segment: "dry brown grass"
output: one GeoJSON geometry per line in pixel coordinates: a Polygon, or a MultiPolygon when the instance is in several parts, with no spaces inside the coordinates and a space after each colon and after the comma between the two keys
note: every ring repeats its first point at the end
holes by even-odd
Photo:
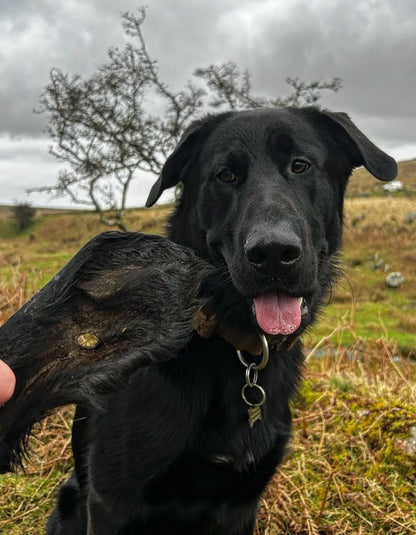
{"type": "Polygon", "coordinates": [[[24,473],[20,471],[16,474],[0,476],[0,487],[6,491],[0,494],[0,533],[11,535],[39,535],[44,533],[45,515],[49,514],[59,486],[68,475],[69,470],[72,465],[72,452],[70,444],[70,423],[74,410],[70,407],[66,407],[45,418],[41,423],[35,426],[29,445],[30,457],[26,464],[24,473]]]}
{"type": "Polygon", "coordinates": [[[292,535],[391,534],[402,535],[416,533],[416,448],[413,442],[412,428],[416,429],[416,402],[415,365],[404,360],[396,361],[396,346],[381,339],[372,345],[360,340],[349,350],[326,345],[324,357],[310,361],[302,394],[294,406],[295,433],[290,452],[286,461],[275,477],[263,498],[258,521],[257,535],[272,535],[283,533],[292,535]]]}
{"type": "MultiPolygon", "coordinates": [[[[349,199],[346,204],[346,222],[344,234],[344,256],[349,267],[360,266],[373,262],[373,269],[376,256],[385,262],[380,271],[382,275],[385,264],[389,264],[389,271],[401,271],[406,279],[405,291],[408,296],[416,299],[416,222],[406,223],[405,218],[406,214],[416,211],[416,198],[397,198],[393,200],[388,198],[374,199],[360,199],[349,199]],[[360,215],[365,215],[358,222],[354,223],[360,215]]],[[[363,300],[371,296],[365,293],[366,287],[363,284],[361,296],[363,300]]],[[[381,276],[382,285],[380,289],[384,289],[384,276],[381,276]]],[[[367,273],[367,280],[371,279],[371,274],[367,273]]],[[[367,284],[367,289],[371,291],[371,286],[367,284]]]]}
{"type": "MultiPolygon", "coordinates": [[[[45,222],[40,228],[35,231],[35,237],[37,241],[47,243],[52,253],[66,248],[75,250],[82,246],[84,243],[97,234],[104,231],[117,230],[115,227],[109,227],[102,224],[95,213],[82,213],[74,217],[74,213],[70,213],[62,215],[58,213],[45,218],[45,222]]],[[[126,211],[125,221],[126,225],[130,230],[151,233],[159,233],[163,228],[166,218],[172,207],[168,205],[164,206],[147,209],[134,209],[126,211]]]]}
{"type": "MultiPolygon", "coordinates": [[[[333,337],[325,337],[309,360],[303,389],[293,407],[294,419],[294,436],[288,457],[264,496],[258,518],[257,535],[322,535],[326,534],[401,535],[416,533],[416,453],[411,453],[411,429],[416,426],[415,365],[404,359],[397,360],[398,350],[393,342],[361,340],[354,329],[354,311],[343,315],[333,337]],[[347,348],[334,344],[334,338],[348,331],[354,344],[347,348]]],[[[407,278],[403,291],[394,294],[395,301],[406,303],[416,298],[416,224],[403,224],[404,213],[415,210],[415,200],[403,197],[398,199],[352,199],[347,201],[346,264],[358,304],[371,300],[391,310],[390,297],[386,295],[383,278],[379,272],[363,268],[378,252],[393,266],[399,266],[407,278]]],[[[33,455],[26,474],[0,476],[0,533],[10,535],[40,535],[47,515],[53,506],[56,490],[71,468],[70,429],[71,409],[62,409],[46,419],[37,429],[31,444],[33,455]]],[[[81,216],[49,216],[36,231],[35,239],[27,238],[1,243],[0,273],[5,274],[0,283],[0,325],[41,286],[45,272],[48,277],[62,266],[72,253],[94,234],[102,230],[92,215],[81,216]]],[[[156,210],[149,221],[147,213],[140,210],[131,228],[159,232],[169,207],[160,214],[156,210]]],[[[350,308],[351,294],[347,285],[334,295],[344,310],[350,308]]],[[[401,320],[404,329],[414,333],[414,317],[402,308],[401,320]]],[[[383,318],[371,310],[367,320],[383,326],[383,318]]],[[[329,333],[336,321],[330,317],[325,332],[329,333]]]]}
{"type": "MultiPolygon", "coordinates": [[[[410,454],[411,429],[416,426],[416,401],[415,365],[405,360],[398,360],[395,344],[381,339],[373,344],[358,339],[355,345],[348,349],[331,345],[324,341],[317,349],[321,356],[317,358],[315,351],[311,351],[303,388],[293,407],[294,421],[294,435],[287,459],[269,486],[261,501],[256,530],[256,535],[339,535],[343,534],[382,535],[416,534],[416,451],[410,454]]],[[[11,535],[41,535],[45,514],[52,508],[57,488],[72,467],[70,443],[70,423],[73,408],[66,408],[56,412],[37,427],[31,443],[32,459],[27,468],[27,475],[4,476],[3,487],[8,491],[0,495],[0,509],[7,514],[0,517],[0,533],[11,535]]]]}
{"type": "Polygon", "coordinates": [[[17,270],[11,270],[9,279],[0,279],[0,326],[17,310],[23,306],[23,305],[43,283],[43,277],[42,272],[36,272],[33,270],[29,272],[25,271],[21,272],[17,270]]]}
{"type": "MultiPolygon", "coordinates": [[[[350,196],[365,195],[383,195],[383,183],[376,180],[371,175],[366,169],[361,168],[356,170],[355,170],[351,178],[347,194],[350,196]]],[[[401,181],[404,186],[405,194],[415,195],[416,189],[416,159],[406,161],[398,162],[398,174],[397,179],[401,181]]]]}

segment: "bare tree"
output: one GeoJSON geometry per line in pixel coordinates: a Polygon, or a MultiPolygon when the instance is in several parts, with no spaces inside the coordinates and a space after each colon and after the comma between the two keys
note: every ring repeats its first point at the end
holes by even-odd
{"type": "Polygon", "coordinates": [[[104,223],[126,229],[123,221],[129,185],[140,170],[158,174],[164,161],[178,141],[182,132],[196,116],[213,110],[249,108],[263,106],[297,106],[318,101],[324,89],[336,91],[340,88],[340,80],[301,82],[296,79],[288,79],[292,92],[287,98],[267,99],[253,96],[249,72],[243,72],[232,62],[197,70],[194,82],[188,81],[182,90],[174,91],[161,79],[157,63],[148,53],[141,27],[145,19],[145,9],[141,8],[134,14],[126,12],[122,16],[123,29],[130,40],[124,48],[113,47],[108,52],[108,59],[91,78],[84,80],[78,75],[71,76],[58,69],[51,70],[49,82],[41,96],[38,113],[47,113],[49,117],[47,130],[54,143],[50,150],[51,154],[68,166],[60,173],[56,185],[34,188],[29,191],[45,192],[58,196],[68,196],[73,202],[93,207],[99,214],[104,223]]]}
{"type": "Polygon", "coordinates": [[[297,107],[317,103],[321,98],[321,91],[326,90],[338,91],[341,87],[341,81],[338,77],[327,81],[323,80],[308,82],[303,82],[296,78],[286,78],[286,83],[292,88],[289,96],[269,98],[260,97],[252,95],[251,76],[248,70],[241,72],[235,63],[229,62],[217,66],[211,65],[207,68],[198,68],[194,74],[204,80],[209,91],[209,106],[215,109],[219,108],[232,109],[257,108],[267,106],[286,107],[290,106],[297,107]]]}

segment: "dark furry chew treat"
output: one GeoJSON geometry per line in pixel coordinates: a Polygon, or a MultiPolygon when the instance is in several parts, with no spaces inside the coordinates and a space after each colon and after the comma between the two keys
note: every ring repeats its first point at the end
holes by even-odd
{"type": "Polygon", "coordinates": [[[33,424],[56,406],[88,400],[94,404],[94,394],[115,390],[121,382],[126,381],[133,370],[156,360],[160,362],[182,349],[192,334],[192,318],[201,302],[196,298],[201,278],[213,269],[187,248],[175,244],[164,238],[136,233],[105,232],[90,240],[53,279],[0,328],[0,357],[13,369],[17,379],[16,390],[12,399],[0,409],[0,473],[20,463],[26,440],[33,424]]]}

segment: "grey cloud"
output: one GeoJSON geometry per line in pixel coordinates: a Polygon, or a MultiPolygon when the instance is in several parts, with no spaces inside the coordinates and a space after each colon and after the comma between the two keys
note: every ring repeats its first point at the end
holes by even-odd
{"type": "MultiPolygon", "coordinates": [[[[336,94],[327,93],[323,101],[325,107],[347,111],[360,128],[385,149],[416,157],[416,40],[414,36],[416,25],[416,12],[414,0],[270,0],[202,0],[196,3],[185,0],[152,0],[149,4],[146,21],[143,29],[149,51],[159,62],[161,75],[174,87],[180,88],[197,67],[229,60],[251,71],[254,90],[259,94],[267,96],[283,96],[288,90],[284,81],[287,76],[308,80],[335,77],[343,78],[343,89],[336,94]]],[[[106,59],[107,49],[112,45],[124,46],[124,35],[121,27],[120,12],[137,9],[141,2],[136,0],[81,0],[63,1],[3,0],[0,4],[0,106],[1,112],[0,135],[16,137],[31,136],[39,140],[37,157],[32,154],[41,177],[40,145],[44,143],[45,116],[32,114],[52,67],[57,67],[67,72],[88,76],[106,59]]],[[[18,181],[19,171],[26,176],[20,181],[26,183],[27,167],[20,162],[23,157],[28,164],[30,152],[36,149],[30,144],[24,149],[24,140],[13,146],[2,139],[0,143],[0,189],[4,187],[6,174],[18,181]],[[19,168],[3,171],[16,160],[20,161],[19,168]]],[[[52,163],[49,159],[45,175],[52,181],[52,163]]],[[[138,181],[133,193],[139,195],[138,181]]],[[[45,142],[45,158],[49,158],[45,142]]]]}
{"type": "MultiPolygon", "coordinates": [[[[277,1],[249,1],[225,0],[194,2],[155,0],[149,6],[144,31],[150,52],[159,61],[162,74],[174,85],[181,86],[196,67],[231,59],[243,67],[247,66],[253,74],[253,84],[258,91],[269,95],[285,93],[285,76],[307,79],[337,76],[344,80],[344,89],[331,101],[361,114],[379,114],[397,116],[416,112],[414,94],[416,82],[416,41],[413,36],[416,25],[416,11],[411,0],[364,1],[350,2],[346,0],[313,2],[301,0],[291,2],[277,1]]],[[[0,104],[3,110],[2,131],[40,133],[45,124],[44,118],[31,114],[40,93],[47,82],[49,70],[54,66],[73,73],[90,74],[106,57],[106,51],[111,44],[124,44],[118,12],[138,7],[135,0],[124,0],[117,3],[107,0],[68,2],[19,0],[3,3],[0,10],[0,42],[13,43],[0,56],[2,83],[0,91],[0,104]]]]}
{"type": "Polygon", "coordinates": [[[410,9],[411,2],[397,1],[374,2],[370,1],[346,2],[327,2],[324,10],[321,3],[302,2],[291,3],[290,26],[284,27],[271,18],[263,21],[262,42],[268,53],[259,55],[256,71],[264,86],[268,91],[272,90],[276,75],[270,69],[270,62],[277,64],[280,72],[299,76],[306,79],[335,76],[342,77],[344,89],[333,100],[345,105],[347,109],[368,115],[379,114],[386,116],[405,116],[416,113],[414,94],[416,89],[416,42],[414,35],[416,24],[416,9],[410,9]]]}
{"type": "Polygon", "coordinates": [[[55,2],[48,0],[41,2],[18,0],[0,4],[0,73],[2,81],[0,88],[0,106],[2,110],[1,132],[16,135],[21,134],[42,135],[47,120],[42,116],[33,114],[33,109],[37,107],[39,96],[48,81],[49,72],[52,67],[58,67],[70,72],[85,74],[92,72],[105,59],[108,46],[122,38],[122,31],[115,12],[113,25],[108,19],[106,24],[102,25],[102,16],[87,2],[55,2]]]}

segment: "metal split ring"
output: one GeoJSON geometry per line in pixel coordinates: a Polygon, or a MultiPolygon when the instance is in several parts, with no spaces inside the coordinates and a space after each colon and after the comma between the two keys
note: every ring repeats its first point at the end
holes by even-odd
{"type": "Polygon", "coordinates": [[[264,369],[268,362],[269,358],[269,346],[266,338],[263,333],[258,333],[262,344],[262,359],[259,364],[251,363],[247,362],[244,357],[241,351],[237,349],[236,351],[239,359],[242,364],[247,368],[251,367],[253,364],[253,369],[258,371],[264,369]]]}
{"type": "Polygon", "coordinates": [[[250,387],[256,384],[257,383],[258,375],[258,371],[255,367],[255,363],[251,363],[246,369],[245,376],[246,381],[246,385],[250,386],[250,387]]]}
{"type": "Polygon", "coordinates": [[[264,389],[260,386],[256,384],[248,385],[250,384],[245,384],[241,390],[241,394],[242,398],[247,405],[251,407],[259,407],[263,405],[265,403],[266,399],[266,394],[264,389]],[[257,388],[261,395],[261,400],[257,403],[253,403],[247,400],[246,395],[246,389],[249,388],[257,388]]]}

